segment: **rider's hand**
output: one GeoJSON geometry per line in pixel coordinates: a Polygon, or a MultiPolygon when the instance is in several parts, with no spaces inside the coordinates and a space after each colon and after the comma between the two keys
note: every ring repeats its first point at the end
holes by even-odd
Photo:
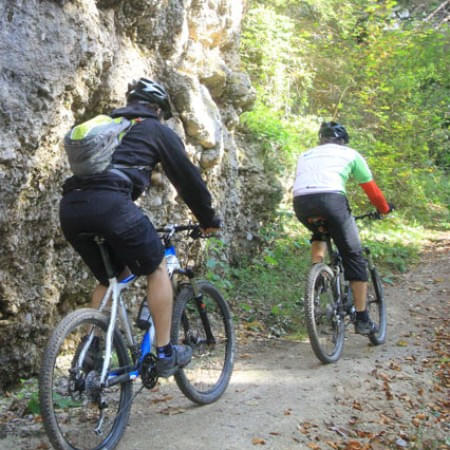
{"type": "Polygon", "coordinates": [[[377,209],[378,217],[379,215],[378,219],[382,219],[382,217],[391,213],[395,208],[395,206],[391,203],[389,202],[387,203],[389,208],[388,211],[384,212],[381,212],[381,211],[377,209]]]}
{"type": "Polygon", "coordinates": [[[393,203],[388,202],[389,209],[388,214],[390,213],[396,209],[393,203]]]}
{"type": "Polygon", "coordinates": [[[209,227],[205,228],[201,228],[201,231],[204,236],[208,236],[213,234],[219,231],[220,229],[221,228],[213,227],[209,227]]]}
{"type": "Polygon", "coordinates": [[[203,235],[207,236],[212,234],[218,232],[221,227],[222,223],[221,218],[217,216],[214,216],[210,223],[206,226],[201,226],[201,230],[203,235]]]}

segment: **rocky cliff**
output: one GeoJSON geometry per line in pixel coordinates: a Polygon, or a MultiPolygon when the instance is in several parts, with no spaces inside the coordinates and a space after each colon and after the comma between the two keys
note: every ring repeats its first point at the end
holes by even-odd
{"type": "MultiPolygon", "coordinates": [[[[58,211],[61,183],[69,175],[68,166],[61,144],[63,135],[74,123],[122,104],[127,84],[131,79],[146,76],[162,82],[170,92],[175,114],[168,124],[181,135],[192,159],[201,169],[215,200],[215,205],[224,219],[223,239],[230,244],[230,255],[251,237],[268,206],[266,201],[274,192],[265,174],[258,150],[244,143],[236,133],[240,113],[251,107],[255,95],[247,75],[240,70],[239,37],[244,4],[238,0],[0,0],[0,286],[0,387],[36,372],[43,343],[56,320],[64,313],[86,302],[93,281],[80,260],[64,240],[59,228],[58,211]]],[[[189,211],[179,200],[162,172],[154,176],[152,189],[140,202],[157,224],[180,222],[189,217],[189,211]]]]}

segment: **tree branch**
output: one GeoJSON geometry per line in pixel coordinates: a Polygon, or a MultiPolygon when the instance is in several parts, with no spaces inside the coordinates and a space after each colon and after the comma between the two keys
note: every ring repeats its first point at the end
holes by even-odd
{"type": "Polygon", "coordinates": [[[428,16],[425,20],[425,22],[428,22],[434,15],[447,6],[450,2],[450,0],[446,0],[428,16]]]}

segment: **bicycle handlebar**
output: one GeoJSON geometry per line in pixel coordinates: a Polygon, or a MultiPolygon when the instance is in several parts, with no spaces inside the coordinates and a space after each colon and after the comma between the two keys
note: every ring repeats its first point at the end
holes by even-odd
{"type": "Polygon", "coordinates": [[[172,231],[176,233],[177,232],[191,230],[195,230],[200,229],[200,225],[199,224],[195,224],[177,225],[170,224],[163,227],[157,228],[156,231],[164,233],[165,232],[170,232],[172,231]]]}
{"type": "Polygon", "coordinates": [[[366,218],[368,218],[372,220],[382,220],[383,218],[382,214],[380,212],[376,211],[370,211],[372,212],[365,213],[361,215],[355,216],[354,215],[355,220],[360,220],[366,218]]]}
{"type": "Polygon", "coordinates": [[[164,233],[166,239],[170,239],[175,233],[185,231],[192,231],[189,235],[192,239],[197,239],[204,236],[203,235],[200,224],[192,224],[178,225],[170,224],[163,227],[156,228],[156,231],[160,233],[164,233]]]}

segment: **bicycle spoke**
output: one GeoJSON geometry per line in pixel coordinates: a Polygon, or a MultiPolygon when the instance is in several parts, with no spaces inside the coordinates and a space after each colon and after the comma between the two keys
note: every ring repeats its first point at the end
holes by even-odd
{"type": "Polygon", "coordinates": [[[200,306],[190,290],[186,290],[177,301],[177,310],[174,315],[174,325],[175,333],[173,337],[176,342],[191,346],[193,354],[191,363],[176,374],[175,378],[180,388],[187,397],[198,403],[210,403],[218,399],[226,389],[231,375],[234,356],[234,337],[230,314],[226,303],[215,288],[208,284],[200,284],[202,295],[202,302],[204,306],[200,306]]]}
{"type": "Polygon", "coordinates": [[[327,363],[336,361],[339,357],[342,351],[344,332],[343,322],[340,316],[336,302],[333,290],[334,277],[333,272],[324,264],[312,267],[308,279],[305,306],[307,327],[312,347],[316,355],[322,362],[327,363]]]}
{"type": "MultiPolygon", "coordinates": [[[[129,407],[126,407],[127,401],[131,396],[131,387],[129,382],[105,388],[100,387],[100,377],[105,352],[106,318],[103,323],[89,318],[79,318],[74,314],[72,322],[61,329],[61,333],[56,332],[56,339],[52,340],[47,351],[48,356],[44,361],[41,377],[41,405],[45,425],[50,438],[56,448],[92,449],[103,448],[121,435],[128,419],[129,407]],[[91,331],[94,338],[89,340],[91,331]]],[[[114,344],[110,365],[111,372],[128,362],[123,349],[114,344]]]]}

